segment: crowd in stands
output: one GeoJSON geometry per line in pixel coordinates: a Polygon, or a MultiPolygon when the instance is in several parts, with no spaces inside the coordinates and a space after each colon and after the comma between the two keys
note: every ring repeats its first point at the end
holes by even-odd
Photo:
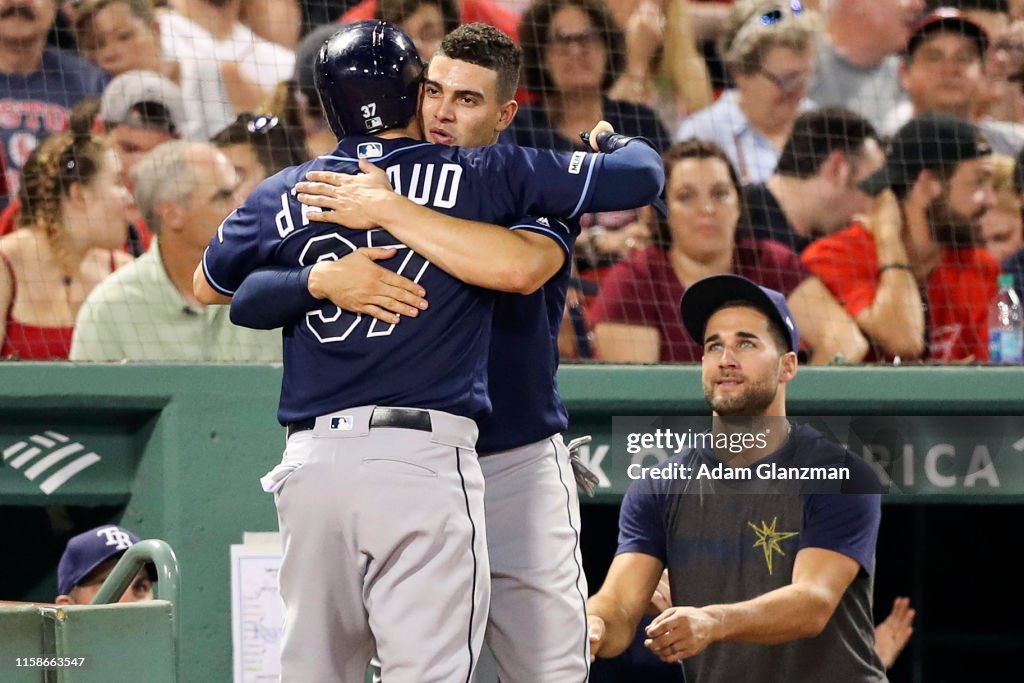
{"type": "Polygon", "coordinates": [[[809,362],[987,362],[987,313],[1000,271],[1013,274],[1023,290],[1024,2],[1001,0],[362,0],[0,0],[0,358],[30,360],[274,361],[281,356],[277,337],[234,329],[223,310],[207,309],[195,301],[187,278],[217,226],[264,177],[335,148],[313,86],[312,62],[321,44],[341,23],[374,17],[400,24],[427,61],[447,31],[472,20],[493,24],[521,43],[524,59],[516,116],[499,142],[574,152],[585,148],[578,134],[605,118],[621,133],[645,136],[665,156],[667,216],[647,210],[583,216],[560,349],[564,358],[640,363],[696,361],[701,353],[684,332],[677,303],[688,285],[709,274],[738,273],[785,293],[804,338],[802,353],[809,362]]]}

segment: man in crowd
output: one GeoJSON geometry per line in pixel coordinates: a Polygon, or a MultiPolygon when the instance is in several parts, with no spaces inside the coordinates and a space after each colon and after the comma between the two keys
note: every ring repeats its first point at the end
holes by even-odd
{"type": "Polygon", "coordinates": [[[280,362],[281,354],[279,335],[237,327],[229,321],[229,311],[221,306],[204,306],[196,299],[192,286],[193,269],[218,226],[239,204],[235,171],[223,154],[210,144],[175,141],[162,144],[143,158],[132,172],[134,199],[148,226],[158,235],[148,252],[112,274],[93,290],[79,310],[69,358],[82,361],[218,362],[280,362]]]}
{"type": "Polygon", "coordinates": [[[118,155],[125,173],[130,174],[136,163],[146,154],[164,142],[180,138],[185,125],[184,104],[180,89],[170,80],[152,71],[128,71],[112,79],[104,91],[101,100],[99,115],[118,155]]]}
{"type": "Polygon", "coordinates": [[[987,309],[995,290],[999,266],[988,252],[978,246],[980,216],[994,203],[991,148],[973,125],[947,114],[925,114],[907,123],[891,141],[884,167],[861,184],[861,188],[877,196],[868,220],[817,241],[805,250],[801,259],[837,296],[874,346],[874,358],[926,359],[942,362],[988,360],[987,309]]]}
{"type": "Polygon", "coordinates": [[[68,129],[71,108],[81,99],[101,94],[107,79],[100,69],[78,55],[47,45],[46,38],[57,11],[57,0],[0,0],[0,143],[5,148],[8,196],[0,195],[0,210],[17,192],[19,171],[33,149],[47,136],[68,129]]]}
{"type": "Polygon", "coordinates": [[[798,117],[773,174],[766,183],[746,185],[744,191],[750,228],[756,238],[773,240],[783,243],[799,254],[814,240],[848,225],[855,215],[867,210],[871,200],[856,184],[878,170],[884,164],[884,155],[875,130],[868,121],[847,110],[827,108],[802,114],[798,117]]]}
{"type": "Polygon", "coordinates": [[[622,501],[618,552],[599,591],[588,600],[587,609],[593,655],[614,657],[629,645],[665,568],[668,572],[673,605],[660,613],[647,628],[646,646],[665,662],[681,662],[687,683],[748,679],[751,672],[768,672],[774,680],[872,682],[884,679],[882,664],[873,647],[872,590],[876,543],[881,514],[880,484],[867,463],[806,425],[790,424],[786,417],[786,385],[796,377],[799,336],[784,296],[736,275],[707,277],[688,288],[681,301],[681,314],[688,333],[704,348],[701,369],[703,392],[713,412],[711,433],[716,438],[741,436],[750,448],[693,447],[655,467],[660,471],[636,480],[622,501]],[[777,467],[809,466],[849,473],[844,482],[789,482],[752,474],[769,463],[777,467]],[[704,476],[702,471],[721,471],[720,477],[704,476]]]}
{"type": "Polygon", "coordinates": [[[930,13],[917,25],[908,42],[900,73],[901,83],[910,96],[910,104],[894,108],[882,131],[892,132],[912,117],[928,112],[947,113],[975,123],[995,152],[1015,157],[1024,145],[1024,128],[1021,124],[979,117],[986,94],[987,80],[984,71],[984,63],[991,40],[982,26],[957,10],[943,8],[930,13]]]}
{"type": "Polygon", "coordinates": [[[808,96],[819,106],[836,106],[848,108],[867,118],[879,131],[890,111],[906,99],[899,84],[899,54],[905,46],[911,30],[924,7],[924,0],[822,0],[822,11],[826,18],[825,37],[819,49],[813,82],[808,96]]]}

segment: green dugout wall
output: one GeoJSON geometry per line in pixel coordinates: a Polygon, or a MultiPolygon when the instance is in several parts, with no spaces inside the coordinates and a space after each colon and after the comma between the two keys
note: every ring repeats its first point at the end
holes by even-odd
{"type": "MultiPolygon", "coordinates": [[[[61,364],[2,364],[0,378],[0,506],[40,507],[81,506],[121,510],[121,522],[145,537],[163,538],[173,546],[181,565],[181,681],[229,681],[231,676],[229,545],[240,543],[243,532],[277,529],[272,498],[260,490],[258,479],[279,460],[285,437],[275,418],[281,368],[246,366],[80,366],[61,364]]],[[[914,416],[973,416],[949,435],[950,420],[900,420],[915,427],[886,446],[894,478],[903,494],[890,496],[887,503],[927,506],[934,503],[981,504],[1024,503],[1024,400],[1024,368],[803,368],[788,390],[791,415],[914,416]]],[[[598,502],[614,503],[629,482],[626,472],[633,457],[612,446],[612,416],[706,415],[697,366],[566,366],[560,372],[561,387],[572,415],[571,435],[594,434],[586,456],[605,479],[598,502]]],[[[0,599],[52,600],[56,580],[48,574],[24,595],[0,595],[0,599]]]]}

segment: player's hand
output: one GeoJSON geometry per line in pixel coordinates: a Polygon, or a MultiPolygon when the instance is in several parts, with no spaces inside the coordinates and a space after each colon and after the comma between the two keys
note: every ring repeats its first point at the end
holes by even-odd
{"type": "Polygon", "coordinates": [[[885,668],[890,668],[906,645],[913,632],[912,624],[916,614],[915,610],[910,608],[910,599],[906,597],[897,597],[894,601],[892,610],[885,620],[876,626],[875,631],[876,649],[885,668]]]}
{"type": "Polygon", "coordinates": [[[604,132],[614,133],[614,129],[609,122],[602,120],[601,119],[589,133],[589,143],[594,152],[599,152],[600,150],[597,139],[598,134],[604,132]]]}
{"type": "Polygon", "coordinates": [[[673,607],[659,614],[646,629],[648,637],[644,644],[665,663],[674,663],[700,653],[713,641],[714,619],[702,609],[691,607],[673,607]]]}
{"type": "Polygon", "coordinates": [[[592,663],[600,654],[606,633],[606,625],[603,617],[587,614],[588,630],[588,637],[590,645],[590,658],[592,663]]]}
{"type": "Polygon", "coordinates": [[[672,602],[670,587],[667,568],[662,574],[658,584],[652,596],[647,609],[647,614],[652,615],[657,615],[671,608],[672,602]]]}
{"type": "Polygon", "coordinates": [[[307,180],[296,184],[297,199],[304,204],[320,208],[321,212],[312,212],[308,214],[311,221],[336,223],[354,229],[370,229],[381,225],[380,214],[390,202],[404,199],[394,191],[384,171],[363,158],[359,163],[362,174],[345,174],[328,171],[310,171],[306,176],[307,180]]]}
{"type": "Polygon", "coordinates": [[[310,272],[308,286],[310,293],[318,299],[327,299],[340,308],[351,312],[369,315],[384,322],[393,324],[400,322],[400,316],[415,317],[428,307],[423,287],[408,279],[378,265],[373,261],[391,258],[397,253],[397,249],[375,248],[362,248],[336,261],[323,261],[314,265],[310,272]]]}

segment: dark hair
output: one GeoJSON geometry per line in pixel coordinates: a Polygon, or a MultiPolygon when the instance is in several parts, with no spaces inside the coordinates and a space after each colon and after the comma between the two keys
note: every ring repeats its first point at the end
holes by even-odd
{"type": "MultiPolygon", "coordinates": [[[[728,156],[722,148],[713,142],[692,138],[673,145],[662,154],[665,171],[665,199],[667,204],[668,199],[667,195],[673,170],[678,163],[687,159],[716,159],[722,161],[728,170],[730,180],[736,193],[740,214],[737,226],[737,237],[742,227],[747,224],[747,210],[739,177],[728,156]]],[[[667,218],[659,217],[654,228],[654,243],[664,249],[668,249],[672,242],[671,233],[667,218]]]]}
{"type": "Polygon", "coordinates": [[[600,35],[606,54],[606,66],[602,90],[607,91],[616,81],[623,68],[625,51],[623,33],[615,23],[613,16],[602,0],[538,0],[524,13],[520,25],[520,39],[523,46],[523,67],[525,86],[542,97],[552,94],[553,84],[546,63],[546,50],[549,40],[548,31],[553,15],[565,7],[576,7],[584,12],[600,35]]]}
{"type": "Polygon", "coordinates": [[[434,6],[438,8],[442,16],[444,31],[446,35],[457,28],[459,24],[459,12],[453,0],[377,0],[375,18],[384,21],[400,25],[419,10],[422,5],[434,6]]]}
{"type": "Polygon", "coordinates": [[[497,72],[497,89],[499,98],[506,101],[513,98],[518,87],[523,54],[519,47],[506,35],[492,26],[477,22],[461,26],[446,35],[438,50],[438,54],[450,59],[462,61],[497,72]]]}
{"type": "Polygon", "coordinates": [[[734,299],[723,302],[719,305],[708,315],[707,320],[723,309],[739,307],[744,307],[753,309],[765,314],[768,321],[769,330],[780,357],[789,352],[790,340],[788,332],[783,329],[773,315],[769,315],[760,305],[745,299],[734,299]]]}
{"type": "Polygon", "coordinates": [[[221,148],[239,145],[247,145],[251,147],[256,157],[268,175],[272,175],[284,168],[304,163],[308,156],[302,139],[302,135],[286,124],[281,122],[274,116],[243,113],[238,116],[235,121],[215,135],[211,140],[214,145],[221,148]]]}
{"type": "Polygon", "coordinates": [[[851,111],[840,108],[826,108],[815,111],[806,112],[798,116],[794,123],[792,131],[780,155],[775,172],[784,176],[804,179],[812,177],[818,173],[822,165],[833,151],[841,151],[851,162],[860,156],[868,139],[879,139],[874,127],[864,118],[851,111]]]}

